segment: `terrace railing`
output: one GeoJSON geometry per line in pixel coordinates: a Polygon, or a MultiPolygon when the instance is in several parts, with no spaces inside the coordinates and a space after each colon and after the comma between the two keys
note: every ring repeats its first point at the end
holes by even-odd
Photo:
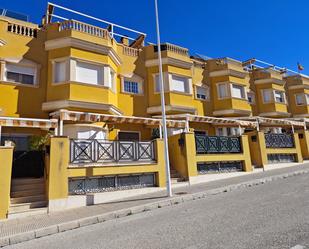
{"type": "Polygon", "coordinates": [[[68,20],[61,22],[59,25],[59,31],[68,30],[73,30],[89,34],[90,35],[100,37],[106,39],[108,38],[108,31],[105,29],[92,25],[74,20],[68,20]]]}
{"type": "Polygon", "coordinates": [[[36,38],[37,36],[37,29],[30,27],[25,26],[23,25],[11,23],[9,23],[8,26],[7,31],[17,35],[27,36],[28,37],[32,37],[36,38]]]}
{"type": "Polygon", "coordinates": [[[217,136],[197,135],[196,133],[195,137],[196,149],[196,153],[199,154],[214,154],[214,153],[218,154],[223,153],[241,153],[242,151],[240,137],[235,137],[217,136]]]}
{"type": "Polygon", "coordinates": [[[70,164],[88,164],[107,163],[130,162],[150,162],[155,161],[154,141],[140,142],[142,141],[120,141],[98,140],[93,139],[85,140],[80,140],[70,139],[70,164]]]}
{"type": "Polygon", "coordinates": [[[293,148],[294,146],[294,138],[293,134],[287,134],[281,133],[283,134],[271,133],[267,133],[266,135],[265,133],[265,138],[266,148],[293,148]]]}

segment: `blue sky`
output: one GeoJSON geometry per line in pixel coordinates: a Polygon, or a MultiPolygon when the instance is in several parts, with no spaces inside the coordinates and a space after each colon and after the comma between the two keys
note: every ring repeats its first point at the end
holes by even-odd
{"type": "MultiPolygon", "coordinates": [[[[309,0],[303,0],[223,0],[193,0],[189,1],[179,0],[159,0],[161,34],[161,40],[189,48],[191,55],[197,53],[213,57],[222,57],[226,56],[240,60],[244,60],[254,57],[281,66],[296,70],[296,63],[300,62],[305,68],[303,72],[309,74],[309,0]]],[[[55,3],[122,25],[147,33],[147,41],[156,42],[154,7],[153,0],[95,0],[82,1],[62,0],[54,0],[55,3]]],[[[31,22],[40,22],[41,18],[45,11],[47,2],[40,0],[1,0],[0,6],[30,15],[31,22]]]]}

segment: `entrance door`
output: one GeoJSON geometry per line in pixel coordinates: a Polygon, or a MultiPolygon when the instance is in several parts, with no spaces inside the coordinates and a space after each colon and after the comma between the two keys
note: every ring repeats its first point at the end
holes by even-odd
{"type": "Polygon", "coordinates": [[[12,178],[28,178],[30,177],[39,178],[44,176],[45,160],[45,155],[44,151],[35,150],[31,150],[29,145],[30,145],[30,135],[19,135],[21,134],[16,135],[12,134],[13,135],[4,135],[1,140],[4,144],[6,140],[7,141],[12,141],[15,146],[13,154],[12,178]]]}

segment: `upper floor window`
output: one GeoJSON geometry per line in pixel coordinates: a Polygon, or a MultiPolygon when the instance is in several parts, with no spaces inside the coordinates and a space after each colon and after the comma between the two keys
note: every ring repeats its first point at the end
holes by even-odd
{"type": "Polygon", "coordinates": [[[219,99],[226,98],[230,97],[229,85],[226,83],[222,83],[217,85],[218,95],[219,99]]]}
{"type": "Polygon", "coordinates": [[[189,82],[188,78],[174,75],[172,75],[170,85],[170,89],[171,91],[175,91],[185,93],[189,93],[189,82]]]}
{"type": "Polygon", "coordinates": [[[252,92],[248,92],[250,93],[247,93],[248,102],[251,104],[254,104],[255,102],[255,94],[252,92]]]}
{"type": "Polygon", "coordinates": [[[305,105],[306,103],[306,99],[304,94],[302,93],[298,93],[300,94],[295,94],[296,105],[305,105]]]}
{"type": "Polygon", "coordinates": [[[5,75],[4,80],[6,81],[24,84],[27,85],[35,85],[36,81],[36,67],[28,66],[22,64],[18,64],[12,63],[7,62],[5,68],[5,75]]]}
{"type": "Polygon", "coordinates": [[[236,98],[245,99],[246,97],[245,90],[244,86],[238,85],[236,84],[232,84],[232,97],[236,98]]]}
{"type": "Polygon", "coordinates": [[[138,84],[137,82],[130,81],[126,81],[125,79],[124,84],[124,92],[137,94],[139,93],[139,89],[138,84]]]}
{"type": "Polygon", "coordinates": [[[272,102],[272,90],[270,89],[264,89],[263,91],[262,89],[263,101],[264,103],[268,103],[272,102]]]}
{"type": "Polygon", "coordinates": [[[284,92],[275,90],[274,92],[274,96],[275,102],[280,103],[285,103],[285,99],[284,92]]]}
{"type": "Polygon", "coordinates": [[[205,100],[209,99],[209,88],[207,87],[201,86],[197,86],[195,87],[196,91],[196,98],[201,100],[205,100]]]}
{"type": "Polygon", "coordinates": [[[94,85],[99,85],[104,86],[110,88],[114,88],[115,84],[115,78],[116,74],[110,67],[102,64],[90,62],[83,61],[76,59],[64,58],[66,59],[56,59],[53,63],[53,82],[58,83],[70,81],[94,85]]]}
{"type": "Polygon", "coordinates": [[[82,62],[77,61],[76,64],[76,77],[75,81],[80,82],[97,85],[103,85],[103,79],[104,67],[99,65],[82,62]]]}

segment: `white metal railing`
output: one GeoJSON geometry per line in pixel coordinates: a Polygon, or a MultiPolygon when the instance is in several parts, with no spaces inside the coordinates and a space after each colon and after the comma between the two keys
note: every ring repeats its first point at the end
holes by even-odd
{"type": "Polygon", "coordinates": [[[138,56],[140,51],[139,49],[126,46],[123,46],[123,54],[126,55],[136,57],[138,56]]]}
{"type": "MultiPolygon", "coordinates": [[[[146,38],[146,34],[135,30],[130,28],[125,27],[117,24],[112,23],[102,19],[94,17],[90,15],[79,12],[53,3],[48,2],[48,4],[46,16],[48,17],[52,17],[64,20],[71,19],[58,15],[54,14],[55,8],[60,9],[63,11],[69,12],[69,13],[88,18],[89,19],[102,23],[109,26],[110,27],[110,31],[109,33],[112,38],[115,36],[128,38],[130,40],[134,40],[137,38],[132,38],[124,34],[120,34],[116,33],[116,29],[123,31],[129,32],[135,36],[139,36],[142,35],[146,38]],[[54,12],[50,13],[49,10],[49,6],[51,6],[54,12]]],[[[93,25],[88,25],[91,26],[93,25]]]]}
{"type": "Polygon", "coordinates": [[[23,25],[11,23],[10,24],[9,22],[7,31],[15,34],[20,35],[31,37],[36,37],[37,35],[37,29],[30,27],[25,26],[23,25]]]}
{"type": "Polygon", "coordinates": [[[106,39],[108,38],[108,31],[105,29],[88,24],[74,20],[66,20],[68,21],[64,21],[59,24],[59,31],[68,30],[73,30],[89,34],[95,36],[100,37],[106,39]]]}

